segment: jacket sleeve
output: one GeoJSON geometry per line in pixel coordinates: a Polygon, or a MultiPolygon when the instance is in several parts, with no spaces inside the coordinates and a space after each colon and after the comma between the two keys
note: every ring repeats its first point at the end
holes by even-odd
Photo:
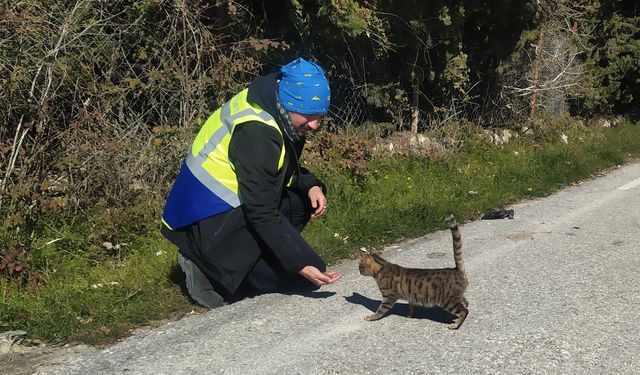
{"type": "Polygon", "coordinates": [[[278,171],[278,164],[283,143],[282,137],[275,129],[256,122],[248,122],[238,125],[235,129],[229,145],[229,156],[234,166],[237,177],[240,201],[249,226],[264,242],[280,262],[285,270],[290,273],[296,273],[305,266],[305,255],[313,251],[297,230],[281,215],[278,207],[281,194],[279,184],[283,171],[278,171]]]}
{"type": "Polygon", "coordinates": [[[306,194],[314,186],[319,186],[322,190],[325,195],[327,195],[327,190],[326,185],[305,168],[301,167],[300,174],[292,187],[296,190],[306,194]]]}

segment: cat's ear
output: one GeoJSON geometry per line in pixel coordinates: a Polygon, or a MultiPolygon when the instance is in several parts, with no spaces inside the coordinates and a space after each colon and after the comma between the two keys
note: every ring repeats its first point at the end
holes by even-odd
{"type": "Polygon", "coordinates": [[[370,253],[365,247],[361,247],[359,252],[358,250],[358,253],[360,258],[365,259],[368,255],[369,257],[370,253]]]}

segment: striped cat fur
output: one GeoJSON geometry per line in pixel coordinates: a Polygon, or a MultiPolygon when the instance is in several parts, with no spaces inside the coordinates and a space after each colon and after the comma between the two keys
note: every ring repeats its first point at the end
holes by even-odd
{"type": "Polygon", "coordinates": [[[408,301],[409,305],[409,316],[413,316],[415,306],[438,306],[446,310],[457,318],[447,327],[451,329],[459,329],[469,313],[467,300],[463,295],[468,285],[468,279],[465,271],[461,237],[458,225],[453,215],[449,214],[445,219],[453,237],[453,249],[455,264],[455,268],[429,269],[406,268],[387,261],[378,254],[371,254],[364,251],[360,253],[359,269],[361,275],[370,276],[376,280],[383,298],[382,302],[375,313],[364,318],[371,321],[379,319],[400,299],[408,301]]]}

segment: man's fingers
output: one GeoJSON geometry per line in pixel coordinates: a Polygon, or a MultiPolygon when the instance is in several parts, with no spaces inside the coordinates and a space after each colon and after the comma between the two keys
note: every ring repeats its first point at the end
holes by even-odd
{"type": "Polygon", "coordinates": [[[335,281],[339,280],[342,276],[341,274],[335,271],[328,271],[323,274],[328,278],[326,280],[328,284],[334,283],[335,281]]]}
{"type": "Polygon", "coordinates": [[[318,205],[313,207],[315,208],[315,210],[312,215],[313,217],[317,217],[322,215],[326,212],[327,206],[326,200],[318,200],[318,205]]]}
{"type": "Polygon", "coordinates": [[[323,215],[326,211],[326,206],[319,206],[319,207],[315,209],[315,210],[311,215],[312,218],[315,218],[323,215]]]}
{"type": "Polygon", "coordinates": [[[340,279],[342,276],[343,275],[338,272],[334,271],[328,271],[324,273],[331,278],[330,284],[340,279]]]}
{"type": "Polygon", "coordinates": [[[324,284],[322,285],[326,284],[331,283],[331,277],[321,272],[319,272],[316,276],[315,274],[316,279],[322,282],[324,284]]]}

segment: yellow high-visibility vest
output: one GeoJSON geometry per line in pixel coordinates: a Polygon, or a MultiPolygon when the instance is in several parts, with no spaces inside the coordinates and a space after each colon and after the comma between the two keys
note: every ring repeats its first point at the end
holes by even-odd
{"type": "Polygon", "coordinates": [[[247,102],[248,89],[244,89],[209,117],[198,133],[177,177],[169,196],[163,214],[163,223],[173,230],[239,206],[241,203],[238,194],[238,182],[234,167],[229,158],[229,145],[235,126],[249,121],[258,122],[276,129],[282,138],[283,145],[277,167],[280,171],[284,164],[286,152],[283,134],[275,119],[256,104],[247,102]]]}

